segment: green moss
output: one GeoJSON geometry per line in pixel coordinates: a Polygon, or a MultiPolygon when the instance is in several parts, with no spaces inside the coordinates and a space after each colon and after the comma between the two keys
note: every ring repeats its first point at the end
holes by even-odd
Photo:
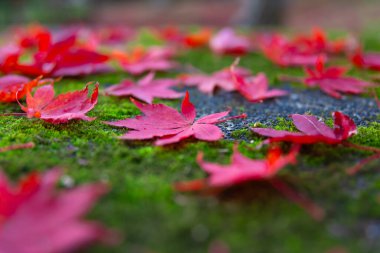
{"type": "Polygon", "coordinates": [[[240,129],[233,131],[231,134],[232,137],[236,139],[240,139],[245,138],[245,139],[252,138],[253,134],[251,130],[249,129],[240,129]]]}
{"type": "Polygon", "coordinates": [[[372,122],[366,127],[359,127],[358,130],[358,134],[352,137],[351,140],[352,142],[364,145],[375,147],[380,147],[380,123],[378,122],[372,122]]]}

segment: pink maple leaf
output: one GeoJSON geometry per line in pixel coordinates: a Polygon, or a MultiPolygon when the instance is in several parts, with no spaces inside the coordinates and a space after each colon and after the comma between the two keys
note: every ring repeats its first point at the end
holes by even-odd
{"type": "Polygon", "coordinates": [[[263,160],[252,160],[242,155],[238,150],[235,144],[233,154],[231,158],[231,164],[227,165],[222,165],[203,161],[203,154],[199,153],[197,157],[197,161],[200,167],[206,172],[210,174],[208,181],[210,186],[215,187],[229,186],[252,180],[267,180],[276,175],[278,171],[288,164],[296,162],[296,157],[298,153],[298,147],[293,149],[290,153],[284,156],[279,148],[275,148],[271,149],[267,156],[267,158],[263,160]]]}
{"type": "Polygon", "coordinates": [[[208,115],[196,120],[196,110],[194,106],[190,101],[188,91],[182,103],[181,114],[175,109],[162,104],[142,104],[131,98],[132,102],[144,113],[144,116],[137,116],[136,118],[123,120],[114,122],[104,122],[109,125],[133,129],[119,138],[121,139],[130,140],[144,140],[159,137],[155,142],[155,145],[163,145],[176,143],[182,140],[193,136],[194,138],[205,141],[215,141],[220,139],[224,136],[222,132],[215,124],[234,118],[244,118],[246,115],[237,116],[222,120],[219,120],[228,115],[230,111],[226,111],[208,115]]]}
{"type": "Polygon", "coordinates": [[[265,159],[259,160],[250,159],[244,156],[240,153],[235,144],[233,154],[231,158],[231,163],[227,165],[207,162],[203,161],[203,153],[198,153],[197,160],[199,166],[210,175],[206,180],[196,180],[188,182],[179,182],[174,185],[175,189],[183,192],[205,190],[215,190],[222,189],[251,181],[265,181],[269,183],[282,194],[287,198],[306,210],[311,216],[317,220],[323,219],[324,215],[324,210],[304,196],[295,191],[281,180],[276,177],[277,173],[287,165],[296,163],[296,158],[298,154],[300,146],[295,144],[287,155],[283,155],[281,149],[277,146],[271,147],[265,159]]]}
{"type": "Polygon", "coordinates": [[[266,99],[280,96],[284,96],[288,94],[286,91],[278,89],[269,90],[267,77],[264,73],[260,73],[256,76],[249,77],[245,77],[236,72],[235,67],[238,63],[238,59],[231,67],[230,70],[236,89],[240,93],[249,101],[254,102],[261,102],[266,99]]]}
{"type": "Polygon", "coordinates": [[[43,120],[54,124],[65,123],[73,119],[79,119],[89,121],[96,119],[86,116],[86,113],[93,109],[97,102],[98,94],[98,83],[96,86],[90,98],[88,98],[89,93],[88,84],[82,91],[76,91],[58,95],[57,97],[54,97],[55,94],[53,85],[47,85],[37,88],[33,96],[30,91],[27,92],[26,103],[26,107],[20,104],[21,108],[26,114],[28,118],[39,118],[43,120]]]}
{"type": "Polygon", "coordinates": [[[89,243],[99,240],[105,239],[109,234],[100,224],[83,220],[82,218],[98,198],[106,192],[106,186],[99,184],[91,184],[82,186],[68,190],[55,190],[55,186],[60,176],[60,171],[57,169],[53,169],[40,176],[35,173],[30,175],[16,186],[10,184],[4,174],[0,172],[0,252],[5,253],[47,253],[70,252],[89,243]]]}
{"type": "Polygon", "coordinates": [[[337,144],[342,142],[358,132],[357,131],[356,125],[350,117],[338,111],[333,112],[334,124],[334,128],[332,129],[322,122],[319,121],[315,116],[295,114],[291,115],[294,125],[301,132],[292,132],[267,128],[252,128],[252,131],[260,135],[265,136],[270,138],[269,141],[285,141],[302,144],[311,144],[319,142],[330,144],[337,144]]]}
{"type": "Polygon", "coordinates": [[[361,51],[357,51],[351,58],[351,60],[354,65],[359,68],[375,70],[380,71],[380,53],[362,53],[361,51]]]}
{"type": "MultiPolygon", "coordinates": [[[[197,86],[200,91],[207,94],[212,95],[214,91],[218,88],[227,91],[231,91],[235,90],[235,84],[230,71],[228,67],[219,71],[215,72],[210,75],[204,74],[187,74],[180,76],[181,81],[188,86],[197,86]]],[[[241,76],[247,76],[251,73],[249,70],[242,68],[235,68],[236,73],[241,76]]]]}
{"type": "Polygon", "coordinates": [[[152,71],[165,71],[170,70],[177,67],[177,63],[176,63],[170,59],[174,54],[173,49],[169,48],[152,47],[145,51],[145,50],[141,48],[137,48],[133,51],[131,55],[119,54],[117,58],[119,59],[123,69],[133,75],[139,75],[145,72],[152,71]]]}
{"type": "Polygon", "coordinates": [[[245,37],[237,35],[233,29],[231,28],[225,28],[221,30],[211,38],[209,43],[212,50],[214,52],[218,54],[224,54],[243,55],[249,52],[250,48],[250,44],[249,40],[245,37]]]}
{"type": "Polygon", "coordinates": [[[172,86],[176,85],[180,82],[175,79],[158,79],[154,80],[155,73],[151,72],[143,78],[139,80],[136,84],[131,80],[123,80],[120,84],[114,85],[106,89],[105,92],[107,95],[116,96],[131,96],[147,103],[151,104],[154,98],[175,99],[183,96],[183,94],[170,89],[172,86]]]}
{"type": "Polygon", "coordinates": [[[353,77],[348,77],[344,76],[346,69],[339,67],[334,67],[324,68],[324,60],[321,56],[315,63],[315,69],[307,68],[306,70],[307,76],[304,81],[307,86],[312,87],[319,86],[322,91],[331,96],[335,98],[341,98],[341,93],[360,94],[364,92],[367,87],[373,86],[373,84],[353,77]]]}

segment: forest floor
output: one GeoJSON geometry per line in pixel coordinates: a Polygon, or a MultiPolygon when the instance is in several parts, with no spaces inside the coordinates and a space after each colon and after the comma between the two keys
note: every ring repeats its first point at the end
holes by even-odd
{"type": "MultiPolygon", "coordinates": [[[[264,139],[248,131],[251,125],[258,124],[279,129],[293,129],[292,124],[287,116],[292,113],[310,113],[321,117],[331,125],[331,111],[340,110],[353,118],[358,127],[358,134],[352,138],[352,142],[380,148],[380,120],[379,111],[374,100],[370,95],[356,96],[345,96],[340,100],[333,99],[317,90],[307,90],[302,84],[282,83],[276,79],[279,74],[302,75],[303,70],[278,68],[258,54],[252,53],[241,59],[240,65],[249,69],[254,73],[266,72],[272,85],[291,91],[291,95],[257,104],[245,102],[237,93],[217,92],[212,98],[190,88],[191,98],[198,110],[198,117],[231,107],[234,115],[247,112],[248,118],[220,124],[226,136],[225,140],[209,143],[192,140],[166,147],[154,147],[151,142],[122,141],[116,138],[127,131],[106,125],[101,122],[136,116],[141,112],[127,99],[120,99],[100,95],[98,105],[88,115],[98,118],[93,122],[76,121],[60,125],[51,125],[40,120],[21,117],[0,117],[0,147],[16,143],[34,142],[37,146],[32,149],[10,151],[0,155],[0,168],[14,179],[34,170],[44,171],[57,166],[64,169],[63,185],[68,181],[78,184],[97,181],[106,181],[111,187],[110,192],[96,205],[90,216],[121,233],[122,243],[112,248],[97,245],[85,252],[163,252],[167,253],[190,252],[219,252],[246,252],[320,253],[325,252],[378,252],[380,245],[380,160],[369,164],[354,176],[348,176],[344,170],[370,154],[344,147],[319,144],[303,147],[296,165],[288,166],[280,174],[292,187],[325,209],[326,217],[321,221],[314,220],[302,209],[267,185],[250,183],[224,192],[217,196],[204,196],[174,192],[172,185],[176,182],[206,177],[195,161],[197,153],[202,151],[207,161],[228,163],[235,140],[240,140],[239,149],[250,158],[263,158],[267,150],[251,151],[264,139]]],[[[180,63],[192,65],[207,73],[229,66],[235,58],[227,56],[218,57],[206,49],[194,49],[183,53],[177,58],[180,63]]],[[[59,93],[81,89],[89,81],[99,81],[101,90],[130,76],[121,72],[114,74],[90,76],[81,79],[64,79],[55,85],[59,93]]],[[[372,35],[374,31],[362,32],[362,42],[368,50],[380,50],[380,42],[372,35]]],[[[18,104],[0,104],[0,112],[20,112],[18,104]]],[[[368,78],[372,72],[352,70],[350,74],[368,78]]],[[[140,42],[147,45],[153,43],[145,32],[141,32],[140,42]]],[[[154,100],[178,108],[181,101],[154,100]]],[[[177,72],[159,75],[167,77],[177,76],[177,72]]]]}

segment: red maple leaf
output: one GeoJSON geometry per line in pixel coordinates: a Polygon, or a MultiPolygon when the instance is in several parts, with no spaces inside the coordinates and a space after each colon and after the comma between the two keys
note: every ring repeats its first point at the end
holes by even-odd
{"type": "Polygon", "coordinates": [[[311,34],[304,35],[300,35],[290,39],[280,34],[273,34],[260,36],[258,41],[263,52],[266,57],[275,63],[281,66],[309,66],[314,64],[319,55],[323,55],[326,59],[326,55],[343,53],[352,49],[356,45],[356,41],[349,37],[333,41],[328,39],[325,32],[319,28],[314,28],[311,34]]]}
{"type": "MultiPolygon", "coordinates": [[[[26,77],[18,75],[7,75],[0,77],[0,102],[10,102],[17,101],[17,97],[21,98],[25,95],[26,91],[27,85],[30,81],[30,79],[26,77]]],[[[37,81],[33,83],[37,84],[39,82],[37,81]]]]}
{"type": "Polygon", "coordinates": [[[318,54],[325,54],[323,53],[332,54],[339,54],[351,49],[351,48],[355,42],[352,42],[352,38],[348,37],[349,38],[343,38],[335,40],[329,40],[327,36],[325,31],[320,28],[316,27],[317,28],[313,28],[311,34],[307,35],[303,35],[297,36],[290,42],[298,47],[313,53],[318,54]]]}
{"type": "Polygon", "coordinates": [[[106,192],[106,186],[99,184],[91,184],[67,190],[55,190],[55,186],[60,176],[60,171],[54,168],[41,176],[34,172],[16,186],[11,185],[4,174],[0,172],[0,252],[8,253],[31,253],[36,252],[41,253],[64,252],[69,252],[94,241],[105,239],[110,235],[100,224],[83,220],[82,218],[98,198],[106,192]]]}
{"type": "MultiPolygon", "coordinates": [[[[188,86],[197,86],[200,91],[210,95],[212,95],[214,91],[218,88],[227,91],[231,91],[235,90],[235,84],[233,79],[229,68],[226,68],[219,71],[215,72],[210,75],[204,74],[184,74],[179,77],[184,84],[188,86]]],[[[238,75],[246,77],[246,76],[250,75],[250,71],[246,69],[242,68],[236,67],[234,72],[238,75]]]]}
{"type": "Polygon", "coordinates": [[[174,49],[170,48],[152,47],[146,50],[141,47],[136,47],[130,54],[126,54],[122,52],[118,51],[113,51],[113,57],[119,60],[123,69],[129,73],[133,75],[139,75],[149,71],[165,71],[170,70],[176,67],[178,64],[171,60],[171,58],[174,54],[174,49]]]}
{"type": "Polygon", "coordinates": [[[130,27],[122,26],[102,26],[100,27],[96,27],[92,29],[91,30],[93,36],[95,37],[99,44],[111,46],[114,45],[122,44],[127,42],[134,38],[136,31],[130,27]]]}
{"type": "Polygon", "coordinates": [[[359,50],[351,57],[351,60],[354,65],[359,68],[375,70],[380,71],[380,53],[364,53],[359,50]]]}
{"type": "Polygon", "coordinates": [[[54,124],[65,123],[73,119],[79,119],[89,121],[96,119],[86,116],[86,113],[93,109],[97,102],[98,94],[98,83],[89,99],[88,96],[89,92],[87,84],[84,90],[61,94],[54,98],[54,89],[53,85],[47,85],[37,88],[33,96],[29,88],[26,99],[26,106],[20,105],[21,109],[26,113],[27,117],[31,118],[35,117],[54,124]]]}
{"type": "Polygon", "coordinates": [[[106,63],[109,59],[109,57],[98,53],[92,50],[82,48],[77,45],[77,39],[75,34],[55,43],[51,42],[51,39],[48,35],[38,39],[38,50],[33,55],[33,61],[29,64],[20,63],[21,54],[12,55],[12,57],[8,57],[7,64],[4,68],[8,71],[18,72],[24,74],[37,76],[41,75],[48,76],[57,76],[66,75],[73,76],[97,73],[102,72],[111,71],[111,68],[106,65],[106,63]]]}
{"type": "Polygon", "coordinates": [[[215,190],[230,187],[250,181],[267,181],[283,195],[303,208],[314,218],[317,220],[323,219],[324,215],[324,210],[294,190],[281,180],[276,178],[277,173],[287,165],[290,164],[295,164],[299,149],[298,145],[293,146],[289,153],[283,156],[281,149],[276,146],[272,147],[264,160],[255,160],[247,158],[240,153],[235,145],[230,164],[228,165],[206,162],[203,159],[203,154],[199,153],[197,157],[197,162],[202,169],[210,175],[206,180],[196,180],[188,182],[179,182],[174,185],[175,189],[182,192],[194,191],[215,190]]]}
{"type": "Polygon", "coordinates": [[[233,29],[231,28],[225,28],[221,30],[210,39],[210,47],[212,51],[218,54],[226,54],[239,55],[243,55],[249,52],[250,48],[250,44],[249,40],[245,37],[237,35],[233,29]]]}
{"type": "Polygon", "coordinates": [[[187,32],[181,31],[178,27],[174,26],[167,26],[169,27],[159,28],[154,30],[155,34],[161,39],[165,40],[165,42],[173,43],[177,45],[193,48],[201,47],[208,44],[212,34],[210,29],[205,27],[197,31],[193,32],[187,32]]]}
{"type": "Polygon", "coordinates": [[[242,155],[238,150],[235,144],[233,154],[231,158],[231,164],[225,165],[217,164],[203,161],[203,154],[199,153],[197,157],[197,161],[200,167],[206,172],[210,174],[208,181],[208,184],[213,187],[229,186],[252,180],[267,180],[275,176],[279,170],[288,164],[296,164],[296,157],[298,153],[298,147],[293,149],[289,154],[283,156],[281,151],[278,147],[270,149],[270,150],[265,160],[252,160],[242,155]]]}
{"type": "Polygon", "coordinates": [[[133,129],[119,138],[121,139],[130,140],[143,140],[158,137],[154,145],[163,145],[176,143],[182,140],[193,136],[194,138],[206,141],[215,141],[220,139],[224,136],[222,132],[215,124],[234,118],[243,118],[247,115],[242,115],[222,120],[219,120],[228,115],[230,111],[226,111],[205,116],[195,121],[196,114],[196,110],[194,106],[190,101],[188,91],[182,103],[181,114],[175,109],[162,104],[142,104],[133,99],[130,100],[144,113],[144,116],[137,116],[136,118],[123,120],[114,122],[104,122],[109,125],[133,129]]]}
{"type": "Polygon", "coordinates": [[[36,78],[32,80],[26,77],[18,75],[6,75],[0,78],[0,102],[13,102],[25,96],[28,90],[41,85],[48,83],[52,83],[54,81],[51,79],[42,79],[42,76],[36,78]]]}
{"type": "Polygon", "coordinates": [[[256,76],[249,77],[245,77],[236,72],[235,67],[238,63],[238,59],[231,67],[230,70],[235,86],[236,90],[245,97],[248,101],[255,102],[261,102],[265,99],[288,95],[286,91],[278,89],[269,90],[267,77],[264,73],[260,73],[256,76]]]}
{"type": "Polygon", "coordinates": [[[306,48],[300,47],[296,44],[295,45],[288,41],[288,39],[283,36],[279,34],[273,35],[266,35],[259,37],[259,46],[264,56],[274,63],[278,65],[283,67],[296,66],[309,66],[314,64],[317,59],[321,54],[317,53],[306,48]]]}
{"type": "Polygon", "coordinates": [[[333,113],[334,123],[334,128],[332,129],[322,122],[318,120],[315,116],[295,114],[291,115],[294,125],[301,132],[292,132],[267,128],[252,128],[252,131],[256,133],[270,138],[269,141],[285,141],[302,144],[311,144],[319,142],[330,144],[337,144],[342,142],[358,132],[357,131],[356,125],[350,117],[338,111],[333,113]]]}
{"type": "Polygon", "coordinates": [[[306,70],[307,76],[304,81],[307,86],[312,87],[319,86],[322,91],[331,96],[337,98],[341,98],[341,93],[360,94],[364,92],[367,87],[373,86],[373,84],[369,82],[352,77],[348,77],[344,76],[346,69],[342,67],[334,67],[324,68],[324,59],[320,56],[315,63],[315,69],[307,68],[306,70]]]}
{"type": "Polygon", "coordinates": [[[189,33],[184,35],[183,42],[185,46],[193,48],[201,47],[208,44],[209,41],[211,37],[211,30],[207,28],[204,28],[194,33],[189,33]]]}
{"type": "Polygon", "coordinates": [[[0,71],[4,73],[8,73],[11,72],[13,68],[16,61],[21,53],[22,49],[18,46],[13,44],[10,44],[0,47],[0,71]]]}
{"type": "Polygon", "coordinates": [[[178,26],[175,26],[172,25],[161,28],[157,28],[153,30],[154,34],[160,39],[164,40],[166,42],[178,44],[176,43],[182,43],[184,38],[183,32],[182,32],[178,26]]]}
{"type": "Polygon", "coordinates": [[[154,98],[175,99],[183,96],[184,95],[169,88],[173,86],[177,85],[179,81],[175,79],[158,79],[154,80],[155,74],[152,72],[143,78],[139,80],[136,84],[130,79],[123,80],[120,84],[114,85],[106,89],[105,92],[107,95],[116,96],[133,96],[133,97],[150,104],[154,98]]]}
{"type": "Polygon", "coordinates": [[[47,50],[47,49],[51,43],[52,39],[52,35],[47,28],[40,25],[37,25],[33,24],[35,25],[30,25],[26,27],[18,28],[16,31],[17,38],[17,42],[21,48],[28,49],[38,48],[40,50],[47,50]]]}

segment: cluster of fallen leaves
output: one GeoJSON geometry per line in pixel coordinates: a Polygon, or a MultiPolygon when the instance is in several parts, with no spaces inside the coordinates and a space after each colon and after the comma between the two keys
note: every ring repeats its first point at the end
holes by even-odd
{"type": "MultiPolygon", "coordinates": [[[[190,33],[175,27],[155,29],[152,33],[166,46],[145,48],[140,45],[126,51],[124,46],[126,42],[133,41],[135,34],[134,30],[121,27],[93,28],[76,27],[52,32],[42,26],[31,26],[10,32],[9,37],[14,38],[0,48],[0,99],[1,103],[18,103],[23,112],[5,113],[1,116],[16,115],[39,119],[52,124],[62,124],[72,120],[92,121],[96,119],[85,115],[97,105],[100,84],[88,83],[82,90],[56,95],[53,87],[60,81],[54,77],[78,76],[123,71],[135,76],[147,73],[136,81],[128,78],[103,90],[106,96],[128,97],[143,114],[133,118],[103,123],[113,126],[130,129],[119,139],[128,140],[154,140],[154,145],[160,146],[178,143],[189,138],[204,141],[216,141],[223,138],[223,133],[217,125],[228,120],[246,118],[245,114],[229,117],[230,110],[207,115],[197,118],[196,108],[191,102],[189,93],[178,92],[174,88],[180,86],[198,88],[200,92],[213,95],[216,89],[240,93],[243,98],[253,103],[288,95],[287,91],[269,88],[269,81],[264,73],[253,74],[247,69],[238,66],[238,60],[225,68],[210,74],[199,72],[182,73],[175,78],[156,78],[155,72],[179,70],[181,66],[175,60],[175,56],[183,50],[207,46],[217,55],[233,55],[243,57],[250,52],[259,52],[275,64],[284,67],[304,67],[306,77],[281,77],[285,80],[295,80],[302,83],[307,87],[317,87],[330,96],[339,99],[345,94],[361,94],[374,87],[374,83],[346,75],[347,67],[340,66],[324,67],[331,57],[346,56],[355,67],[380,71],[380,54],[364,52],[356,41],[349,37],[333,41],[329,40],[322,30],[316,29],[309,35],[302,35],[291,38],[281,34],[267,33],[248,35],[239,33],[230,27],[216,32],[206,28],[190,33]],[[180,112],[163,104],[153,104],[154,98],[177,99],[184,96],[180,112]]],[[[55,186],[60,174],[60,170],[54,169],[43,174],[33,173],[16,186],[9,183],[5,175],[0,174],[0,253],[64,252],[75,249],[89,242],[108,239],[110,232],[98,225],[81,219],[97,198],[105,192],[105,185],[87,185],[68,190],[56,191],[55,186]]],[[[243,156],[235,145],[230,165],[223,165],[204,161],[202,152],[198,154],[197,163],[210,176],[206,179],[175,183],[177,191],[203,191],[227,188],[248,181],[267,181],[288,198],[301,206],[316,219],[323,218],[324,213],[322,209],[279,179],[276,175],[289,164],[295,164],[301,146],[320,142],[330,145],[341,145],[373,152],[375,154],[347,171],[352,174],[369,161],[380,158],[380,149],[352,144],[347,140],[358,132],[355,123],[346,115],[338,111],[333,113],[335,127],[331,128],[314,116],[293,114],[291,118],[299,132],[280,131],[268,128],[251,128],[254,133],[269,138],[263,143],[270,145],[266,159],[254,160],[243,156]],[[278,142],[289,142],[293,145],[288,153],[284,153],[278,142]]],[[[33,142],[0,148],[0,152],[34,147],[33,142]]]]}

